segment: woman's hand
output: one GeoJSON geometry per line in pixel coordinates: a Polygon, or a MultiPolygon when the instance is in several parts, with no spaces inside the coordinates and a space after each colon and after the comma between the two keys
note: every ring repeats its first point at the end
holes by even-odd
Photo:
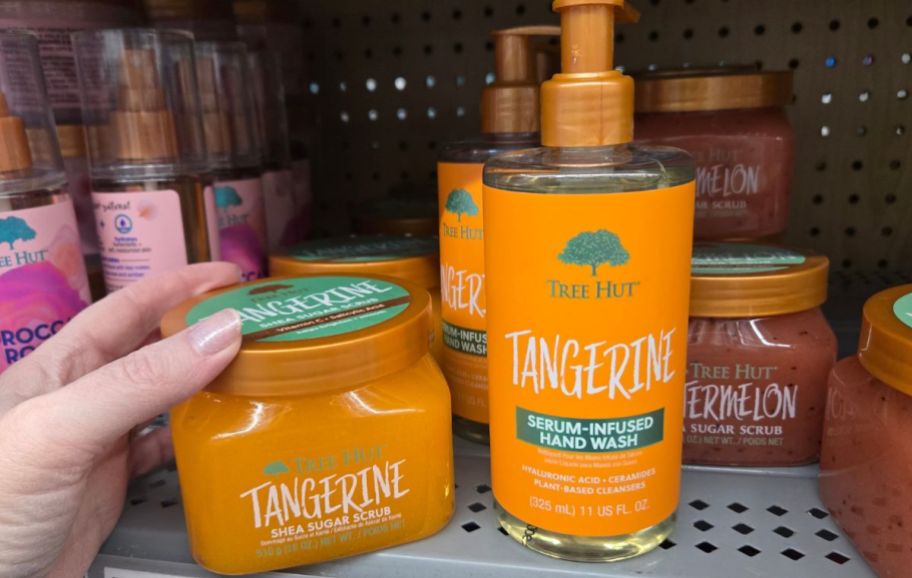
{"type": "Polygon", "coordinates": [[[165,312],[195,295],[236,282],[240,275],[236,267],[222,262],[190,266],[180,271],[135,283],[83,311],[55,336],[0,376],[0,577],[9,578],[44,576],[82,578],[120,515],[129,478],[149,472],[173,456],[168,430],[161,429],[133,439],[129,433],[207,385],[235,356],[241,343],[239,315],[230,309],[221,312],[167,339],[158,341],[158,325],[165,312]]]}

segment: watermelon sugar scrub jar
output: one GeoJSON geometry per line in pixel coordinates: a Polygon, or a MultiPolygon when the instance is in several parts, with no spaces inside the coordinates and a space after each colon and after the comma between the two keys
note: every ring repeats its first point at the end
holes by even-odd
{"type": "Polygon", "coordinates": [[[244,342],[235,360],[207,388],[171,411],[171,425],[192,555],[202,567],[219,574],[247,574],[326,561],[421,539],[443,528],[454,510],[454,489],[449,390],[442,374],[429,354],[430,299],[426,289],[392,277],[326,275],[267,279],[198,297],[167,313],[161,327],[167,336],[224,308],[234,308],[241,316],[244,342]]]}
{"type": "Polygon", "coordinates": [[[912,494],[909,487],[912,476],[912,285],[904,285],[880,292],[869,299],[864,306],[858,354],[838,362],[830,375],[828,400],[821,457],[820,492],[825,505],[876,573],[883,578],[905,578],[912,563],[912,494]]]}
{"type": "Polygon", "coordinates": [[[794,136],[784,108],[792,100],[792,75],[790,71],[759,71],[743,67],[650,72],[636,76],[636,104],[635,136],[638,141],[681,148],[692,154],[697,163],[696,176],[697,188],[694,234],[697,240],[746,240],[772,236],[783,232],[787,224],[789,197],[793,168],[794,136]]]}
{"type": "Polygon", "coordinates": [[[684,463],[725,466],[793,466],[814,462],[818,458],[826,396],[827,374],[835,362],[837,339],[819,308],[826,301],[828,261],[825,257],[769,245],[725,243],[696,243],[693,255],[685,409],[684,463]]]}

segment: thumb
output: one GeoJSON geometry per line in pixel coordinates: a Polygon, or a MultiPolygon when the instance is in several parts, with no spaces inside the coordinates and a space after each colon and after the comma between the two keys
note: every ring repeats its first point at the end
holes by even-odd
{"type": "Polygon", "coordinates": [[[55,424],[55,429],[70,445],[79,440],[94,451],[101,452],[137,425],[151,419],[193,395],[217,377],[237,354],[241,343],[241,322],[237,311],[226,309],[168,338],[147,346],[104,366],[61,389],[40,398],[49,415],[49,423],[55,424]]]}

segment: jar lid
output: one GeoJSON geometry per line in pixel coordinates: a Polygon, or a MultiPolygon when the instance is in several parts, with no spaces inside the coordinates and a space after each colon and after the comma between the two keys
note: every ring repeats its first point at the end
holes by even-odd
{"type": "Polygon", "coordinates": [[[353,225],[356,232],[362,234],[409,235],[430,237],[438,235],[438,206],[436,197],[428,198],[420,197],[410,198],[386,198],[370,200],[362,204],[357,208],[353,221],[353,225]]]}
{"type": "Polygon", "coordinates": [[[235,309],[241,315],[243,342],[237,357],[207,388],[209,392],[246,396],[298,395],[354,386],[398,372],[416,362],[428,352],[432,332],[429,295],[426,290],[404,280],[375,276],[312,276],[271,278],[243,284],[197,297],[168,312],[162,322],[162,335],[171,335],[225,308],[235,309]]]}
{"type": "Polygon", "coordinates": [[[273,275],[354,274],[381,275],[405,279],[428,289],[436,288],[440,284],[438,239],[433,237],[395,236],[385,235],[353,236],[337,237],[306,242],[270,256],[270,270],[273,275]]]}
{"type": "Polygon", "coordinates": [[[904,285],[877,293],[866,302],[863,309],[863,319],[859,347],[859,361],[873,376],[894,388],[908,395],[912,395],[912,285],[904,285]]]}
{"type": "Polygon", "coordinates": [[[781,315],[809,310],[826,302],[829,260],[823,256],[772,245],[733,243],[695,242],[692,263],[692,273],[690,315],[696,317],[734,318],[739,317],[781,315]]]}
{"type": "Polygon", "coordinates": [[[777,107],[788,105],[792,98],[792,71],[748,71],[743,68],[685,69],[647,72],[635,76],[635,107],[637,113],[664,112],[684,112],[777,107]]]}

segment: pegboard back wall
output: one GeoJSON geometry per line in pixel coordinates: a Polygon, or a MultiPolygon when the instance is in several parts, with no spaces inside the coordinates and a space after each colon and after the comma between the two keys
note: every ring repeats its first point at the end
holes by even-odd
{"type": "MultiPolygon", "coordinates": [[[[912,164],[912,4],[898,0],[640,0],[641,22],[619,29],[617,63],[630,69],[723,63],[759,63],[763,68],[795,70],[795,101],[789,110],[798,141],[788,242],[828,253],[836,269],[912,271],[912,164]]],[[[558,23],[549,1],[481,0],[309,0],[302,3],[302,25],[306,31],[309,93],[303,105],[316,116],[314,167],[318,234],[340,233],[348,230],[348,210],[360,199],[393,194],[436,194],[435,162],[442,143],[478,134],[480,92],[493,73],[491,29],[525,24],[558,23]]]]}

